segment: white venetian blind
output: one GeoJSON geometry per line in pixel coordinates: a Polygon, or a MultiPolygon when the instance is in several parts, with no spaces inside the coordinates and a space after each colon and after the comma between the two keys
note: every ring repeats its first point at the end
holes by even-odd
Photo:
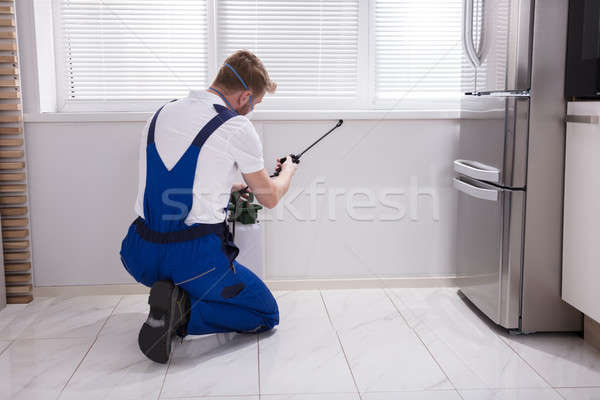
{"type": "Polygon", "coordinates": [[[184,96],[191,87],[204,87],[207,80],[207,11],[206,0],[59,0],[60,16],[59,52],[62,56],[63,92],[65,101],[76,100],[92,100],[101,101],[122,100],[167,99],[184,96]]]}
{"type": "Polygon", "coordinates": [[[463,0],[375,0],[375,94],[378,99],[448,99],[457,98],[461,93],[462,15],[463,0]]]}
{"type": "Polygon", "coordinates": [[[218,0],[217,5],[217,36],[219,62],[238,49],[247,49],[253,52],[263,60],[273,80],[278,83],[277,98],[320,98],[324,99],[341,98],[352,98],[357,95],[358,85],[358,14],[359,0],[309,0],[305,1],[285,0],[218,0]]]}

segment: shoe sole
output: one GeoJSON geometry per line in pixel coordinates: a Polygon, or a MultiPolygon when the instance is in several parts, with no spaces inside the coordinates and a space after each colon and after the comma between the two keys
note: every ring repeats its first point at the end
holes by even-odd
{"type": "Polygon", "coordinates": [[[146,321],[139,332],[138,343],[141,350],[148,358],[158,363],[166,364],[170,358],[172,338],[174,333],[176,303],[178,295],[179,288],[168,281],[159,281],[152,286],[148,302],[151,315],[167,316],[163,319],[167,322],[162,326],[150,326],[146,321]]]}

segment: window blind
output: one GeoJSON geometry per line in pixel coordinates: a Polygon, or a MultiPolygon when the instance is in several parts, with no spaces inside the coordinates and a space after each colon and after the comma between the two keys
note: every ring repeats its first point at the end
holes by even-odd
{"type": "Polygon", "coordinates": [[[431,99],[453,98],[459,95],[461,90],[462,26],[462,0],[376,0],[374,16],[375,48],[375,98],[380,99],[412,99],[416,98],[431,99]]]}
{"type": "Polygon", "coordinates": [[[247,49],[253,52],[263,60],[272,79],[278,83],[277,98],[309,98],[313,99],[352,98],[356,96],[358,90],[359,0],[309,0],[300,2],[292,0],[218,0],[217,5],[217,37],[219,62],[223,62],[226,57],[238,49],[247,49]]]}
{"type": "Polygon", "coordinates": [[[206,0],[59,0],[60,30],[58,46],[63,65],[59,70],[64,76],[59,76],[65,101],[74,100],[121,100],[166,99],[184,96],[191,87],[205,87],[207,79],[207,9],[206,0]]]}

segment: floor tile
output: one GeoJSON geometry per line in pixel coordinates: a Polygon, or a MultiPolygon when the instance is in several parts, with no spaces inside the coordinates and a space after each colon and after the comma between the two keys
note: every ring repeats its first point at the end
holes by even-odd
{"type": "Polygon", "coordinates": [[[360,392],[417,390],[430,389],[453,389],[452,385],[416,335],[406,324],[383,290],[344,290],[323,292],[326,306],[338,332],[360,392]]]}
{"type": "Polygon", "coordinates": [[[232,396],[237,395],[258,395],[259,391],[258,380],[258,359],[257,336],[252,334],[247,335],[229,333],[213,335],[192,336],[176,346],[171,358],[171,363],[165,381],[162,397],[186,397],[220,395],[232,396]]]}
{"type": "Polygon", "coordinates": [[[463,400],[562,400],[560,395],[554,390],[550,388],[545,389],[504,389],[488,390],[490,389],[482,390],[468,390],[460,391],[463,400]]]}
{"type": "Polygon", "coordinates": [[[51,339],[17,340],[0,355],[0,399],[20,399],[27,400],[44,399],[55,399],[69,379],[91,345],[93,339],[85,338],[77,338],[75,339],[51,339]]]}
{"type": "Polygon", "coordinates": [[[457,389],[536,388],[543,388],[548,386],[540,376],[529,366],[505,343],[499,338],[485,321],[458,296],[456,289],[441,288],[391,289],[387,291],[408,322],[423,341],[457,389]]]}
{"type": "Polygon", "coordinates": [[[182,343],[176,343],[169,367],[146,360],[137,345],[137,334],[148,313],[147,295],[35,299],[31,304],[10,306],[0,312],[0,399],[54,399],[62,392],[60,400],[139,399],[154,398],[200,400],[258,400],[259,386],[262,400],[360,400],[355,385],[362,391],[362,400],[462,400],[575,400],[600,400],[600,352],[575,335],[555,334],[509,335],[486,320],[458,295],[455,288],[421,288],[417,289],[298,291],[275,291],[280,310],[280,324],[275,330],[259,335],[221,334],[189,337],[182,343]],[[460,394],[451,389],[453,384],[459,388],[460,394]]]}
{"type": "Polygon", "coordinates": [[[358,393],[314,393],[312,394],[294,394],[272,395],[261,395],[261,400],[360,400],[358,393]]]}
{"type": "Polygon", "coordinates": [[[321,291],[329,314],[337,331],[349,331],[371,323],[376,321],[398,319],[402,322],[402,318],[388,297],[382,289],[359,289],[355,290],[333,290],[321,291]]]}
{"type": "Polygon", "coordinates": [[[225,397],[221,396],[212,396],[196,397],[174,398],[170,398],[161,396],[159,400],[168,400],[166,399],[173,400],[177,399],[180,400],[259,400],[259,395],[251,395],[249,396],[229,396],[225,397]]]}
{"type": "Polygon", "coordinates": [[[297,324],[303,324],[309,321],[329,322],[329,318],[325,309],[321,295],[319,291],[284,291],[277,299],[280,315],[280,329],[295,329],[297,324]]]}
{"type": "Polygon", "coordinates": [[[396,392],[382,392],[362,393],[362,400],[461,400],[461,398],[456,390],[437,390],[433,391],[418,391],[396,392]]]}
{"type": "Polygon", "coordinates": [[[100,329],[119,301],[122,296],[77,296],[79,297],[57,298],[45,308],[23,332],[23,337],[28,338],[66,338],[93,337],[97,335],[100,329]]]}
{"type": "Polygon", "coordinates": [[[289,291],[279,290],[273,290],[272,292],[273,296],[277,299],[289,291]]]}
{"type": "Polygon", "coordinates": [[[147,318],[149,312],[148,297],[147,293],[140,295],[127,295],[123,297],[114,310],[100,332],[99,336],[110,335],[118,335],[123,334],[137,336],[142,325],[147,318]]]}
{"type": "Polygon", "coordinates": [[[560,388],[556,389],[562,396],[566,400],[600,400],[600,387],[596,388],[560,388]]]}
{"type": "Polygon", "coordinates": [[[137,329],[120,331],[113,329],[100,335],[64,390],[59,400],[115,400],[154,399],[158,398],[167,369],[167,365],[155,363],[145,357],[139,349],[137,341],[138,325],[137,329]]]}
{"type": "Polygon", "coordinates": [[[20,338],[25,330],[39,315],[39,314],[55,300],[54,298],[37,298],[28,304],[12,304],[0,311],[0,339],[16,339],[20,338]]]}
{"type": "Polygon", "coordinates": [[[280,324],[278,329],[259,335],[261,394],[330,393],[354,392],[356,389],[337,336],[329,320],[320,293],[316,291],[289,291],[278,299],[280,314],[280,324]]]}
{"type": "Polygon", "coordinates": [[[575,387],[600,386],[600,351],[576,335],[564,334],[541,334],[536,334],[517,336],[503,336],[504,340],[512,347],[541,375],[549,382],[552,387],[575,387]]]}

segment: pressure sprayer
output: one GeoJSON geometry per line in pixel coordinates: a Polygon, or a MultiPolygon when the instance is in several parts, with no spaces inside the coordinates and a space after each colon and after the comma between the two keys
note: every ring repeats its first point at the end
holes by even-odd
{"type": "MultiPolygon", "coordinates": [[[[257,212],[262,206],[255,204],[251,204],[253,200],[253,194],[249,193],[249,197],[247,201],[241,196],[247,192],[248,186],[247,186],[238,192],[232,193],[229,208],[232,215],[228,220],[233,223],[232,228],[232,237],[235,238],[235,223],[239,220],[244,223],[253,223],[256,219],[257,212]]],[[[290,154],[293,163],[298,164],[302,156],[322,140],[343,124],[343,120],[340,119],[336,125],[298,154],[290,154]]],[[[279,176],[281,169],[280,165],[270,177],[274,177],[279,176]]],[[[287,159],[287,155],[286,157],[280,158],[279,161],[282,165],[287,159]]]]}

